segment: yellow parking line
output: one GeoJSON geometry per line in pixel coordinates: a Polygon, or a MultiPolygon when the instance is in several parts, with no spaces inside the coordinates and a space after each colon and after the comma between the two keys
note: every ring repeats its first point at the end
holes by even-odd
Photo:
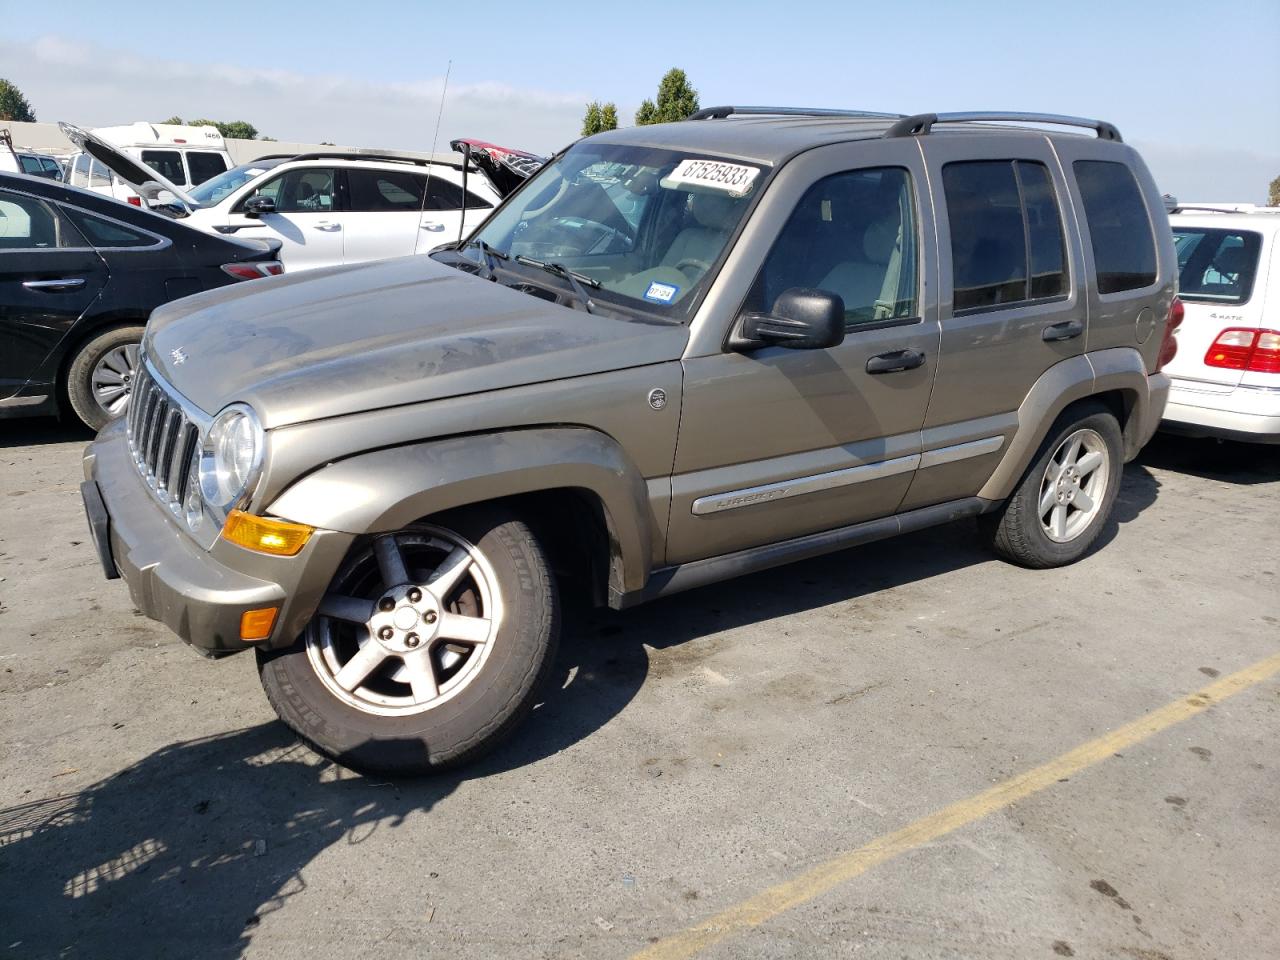
{"type": "Polygon", "coordinates": [[[635,954],[631,960],[676,960],[693,957],[696,953],[746,929],[753,928],[790,909],[807,902],[905,852],[921,846],[1040,791],[1113,755],[1204,711],[1212,705],[1280,673],[1280,653],[1276,654],[1074,749],[1034,769],[1014,777],[816,867],[795,878],[776,885],[696,925],[657,942],[635,954]]]}

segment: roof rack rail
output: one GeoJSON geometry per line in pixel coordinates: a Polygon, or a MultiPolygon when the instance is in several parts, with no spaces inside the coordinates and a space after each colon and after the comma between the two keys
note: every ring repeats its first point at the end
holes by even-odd
{"type": "Polygon", "coordinates": [[[1017,112],[998,112],[960,112],[920,114],[903,118],[889,128],[884,134],[885,138],[928,135],[934,124],[1001,121],[1048,124],[1083,127],[1095,130],[1099,139],[1123,142],[1118,129],[1111,123],[1099,120],[1063,115],[1017,112]]]}
{"type": "Polygon", "coordinates": [[[463,166],[462,162],[445,158],[430,158],[404,154],[343,151],[318,151],[286,156],[294,160],[313,160],[326,159],[349,160],[366,160],[384,162],[401,162],[421,166],[434,165],[447,166],[461,170],[463,166]]]}
{"type": "Polygon", "coordinates": [[[902,119],[905,114],[845,109],[727,105],[701,109],[685,119],[690,120],[722,119],[732,115],[767,115],[801,117],[820,117],[880,119],[902,119]]]}

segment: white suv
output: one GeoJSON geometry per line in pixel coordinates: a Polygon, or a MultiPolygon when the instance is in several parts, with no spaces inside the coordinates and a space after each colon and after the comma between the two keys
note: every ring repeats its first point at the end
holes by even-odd
{"type": "Polygon", "coordinates": [[[481,222],[501,200],[501,194],[475,163],[431,161],[413,155],[339,151],[263,157],[230,169],[192,188],[183,188],[94,135],[62,123],[62,129],[79,148],[107,166],[157,208],[204,232],[281,241],[280,258],[289,272],[424,253],[447,241],[456,241],[481,222]]]}
{"type": "Polygon", "coordinates": [[[1169,432],[1280,444],[1280,251],[1280,209],[1241,205],[1183,205],[1170,214],[1180,273],[1180,292],[1185,314],[1178,336],[1177,356],[1163,368],[1173,381],[1162,427],[1169,432]]]}
{"type": "Polygon", "coordinates": [[[283,244],[280,256],[290,272],[327,266],[424,253],[445,242],[455,241],[482,221],[501,198],[485,177],[473,172],[463,187],[462,166],[400,157],[335,153],[268,157],[234,168],[185,194],[186,223],[198,229],[244,237],[279,239],[283,244]]]}

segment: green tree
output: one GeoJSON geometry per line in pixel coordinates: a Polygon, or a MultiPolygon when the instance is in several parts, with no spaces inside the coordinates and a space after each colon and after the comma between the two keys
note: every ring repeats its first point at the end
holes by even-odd
{"type": "Polygon", "coordinates": [[[1272,207],[1280,207],[1280,175],[1269,184],[1269,190],[1268,205],[1272,207]]]}
{"type": "Polygon", "coordinates": [[[618,125],[616,105],[611,102],[602,104],[598,101],[593,101],[587,105],[582,128],[582,136],[588,136],[604,131],[616,129],[618,125]]]}
{"type": "MultiPolygon", "coordinates": [[[[256,128],[249,122],[240,120],[227,122],[208,119],[197,119],[188,122],[193,126],[209,125],[218,129],[222,136],[226,138],[251,140],[258,139],[266,140],[273,139],[261,136],[256,128]]],[[[174,115],[161,122],[165,124],[174,124],[181,125],[189,123],[181,117],[174,115]]]]}
{"type": "Polygon", "coordinates": [[[690,84],[684,70],[672,67],[663,77],[659,86],[656,101],[644,100],[636,113],[636,125],[681,121],[698,111],[700,107],[697,91],[690,84]]]}
{"type": "Polygon", "coordinates": [[[0,78],[0,120],[20,122],[36,122],[36,116],[30,104],[18,88],[6,79],[0,78]]]}

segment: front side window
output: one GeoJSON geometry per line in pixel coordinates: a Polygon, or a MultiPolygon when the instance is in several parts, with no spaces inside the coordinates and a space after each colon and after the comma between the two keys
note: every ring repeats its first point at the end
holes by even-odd
{"type": "Polygon", "coordinates": [[[615,305],[678,320],[685,319],[767,176],[765,165],[646,147],[586,142],[580,143],[543,168],[488,221],[476,237],[508,257],[507,268],[538,277],[538,272],[516,264],[516,257],[561,265],[592,280],[591,297],[601,306],[615,305]]]}
{"type": "Polygon", "coordinates": [[[188,195],[201,207],[212,207],[246,184],[264,174],[273,167],[283,163],[282,159],[246,163],[232,168],[205,181],[188,191],[188,195]]]}
{"type": "Polygon", "coordinates": [[[23,173],[30,175],[39,176],[43,175],[43,171],[38,157],[27,155],[22,155],[18,158],[23,173]]]}
{"type": "Polygon", "coordinates": [[[952,255],[954,312],[961,313],[1060,297],[1067,293],[1064,238],[1061,217],[1049,172],[1043,164],[1030,161],[988,160],[950,163],[943,167],[942,176],[948,214],[952,255]]]}
{"type": "Polygon", "coordinates": [[[1155,244],[1150,219],[1138,185],[1130,168],[1126,164],[1110,161],[1076,160],[1073,167],[1085,213],[1094,258],[1099,293],[1107,294],[1148,287],[1155,283],[1157,273],[1155,244]]]}
{"type": "Polygon", "coordinates": [[[190,175],[190,184],[195,185],[202,184],[214,177],[226,171],[227,167],[225,159],[221,154],[203,151],[189,151],[186,155],[187,163],[190,175]]]}
{"type": "Polygon", "coordinates": [[[827,177],[809,188],[785,224],[773,246],[743,308],[766,313],[780,294],[792,287],[816,288],[840,295],[844,303],[846,326],[917,317],[917,276],[916,223],[910,174],[903,168],[863,169],[827,177]]]}
{"type": "Polygon", "coordinates": [[[333,211],[336,205],[336,171],[331,168],[304,167],[291,170],[273,179],[254,192],[249,197],[264,196],[274,199],[277,213],[325,213],[333,211]]]}
{"type": "Polygon", "coordinates": [[[141,150],[141,161],[175,185],[181,186],[187,183],[185,171],[183,167],[181,154],[175,150],[141,150]]]}
{"type": "Polygon", "coordinates": [[[91,163],[91,159],[87,153],[81,153],[76,156],[72,166],[72,171],[70,177],[69,182],[76,186],[85,187],[89,186],[89,176],[91,163]]]}
{"type": "Polygon", "coordinates": [[[1179,295],[1182,300],[1241,304],[1250,299],[1255,278],[1261,245],[1261,235],[1250,231],[1175,226],[1173,230],[1179,270],[1179,295]]]}
{"type": "Polygon", "coordinates": [[[38,199],[0,189],[0,250],[43,249],[84,245],[75,230],[48,204],[38,199]]]}

